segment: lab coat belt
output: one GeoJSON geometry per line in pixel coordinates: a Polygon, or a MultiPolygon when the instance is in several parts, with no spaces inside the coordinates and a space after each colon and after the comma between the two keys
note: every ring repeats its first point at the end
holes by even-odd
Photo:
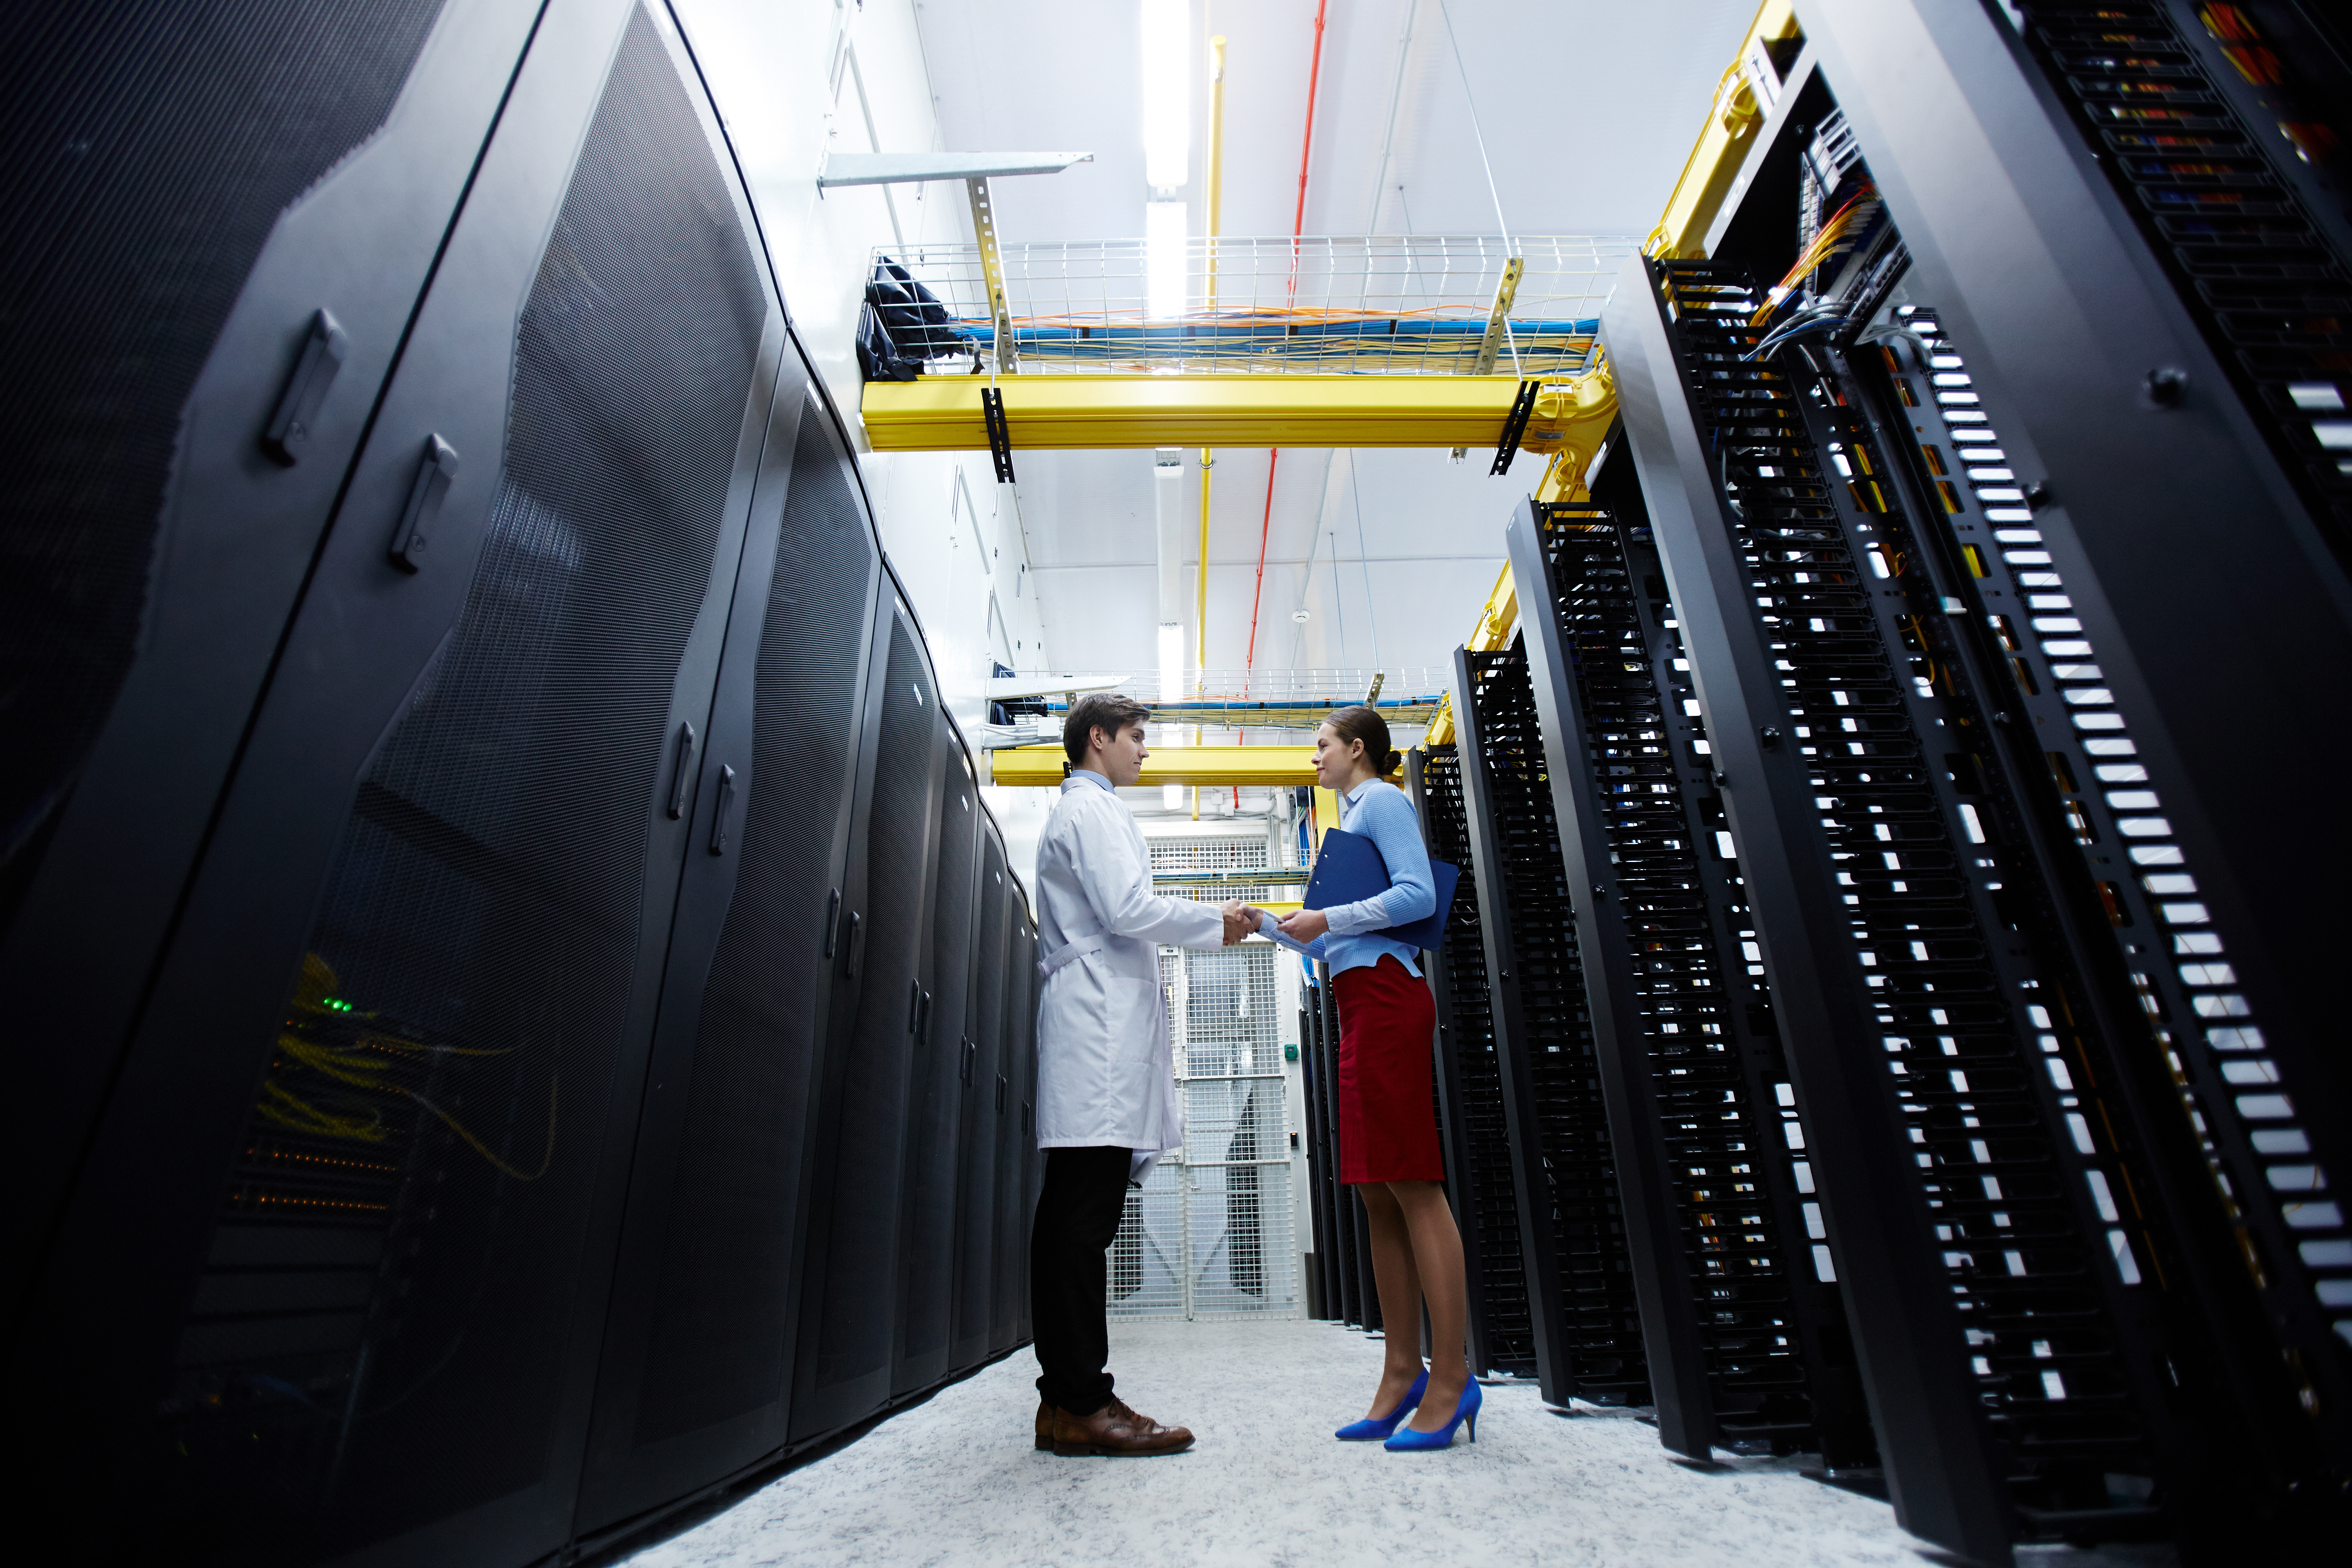
{"type": "Polygon", "coordinates": [[[1037,961],[1036,967],[1041,980],[1048,978],[1060,969],[1087,954],[1101,951],[1106,944],[1105,932],[1098,931],[1091,934],[1076,938],[1037,961]]]}

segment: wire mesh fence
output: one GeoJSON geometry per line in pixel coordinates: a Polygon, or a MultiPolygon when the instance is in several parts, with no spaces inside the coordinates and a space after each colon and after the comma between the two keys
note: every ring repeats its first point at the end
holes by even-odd
{"type": "MultiPolygon", "coordinates": [[[[1018,366],[1024,373],[1270,372],[1360,374],[1465,374],[1476,368],[1509,262],[1521,267],[1495,347],[1494,370],[1525,376],[1580,374],[1592,365],[1599,317],[1622,260],[1638,247],[1630,236],[1405,237],[1193,237],[1162,243],[1136,239],[1024,243],[1001,248],[1006,308],[1018,366]]],[[[997,330],[979,246],[955,243],[873,253],[876,266],[895,265],[937,297],[954,324],[925,331],[916,352],[940,357],[993,355],[997,330]]]]}
{"type": "MultiPolygon", "coordinates": [[[[1177,1084],[1186,1112],[1185,1148],[1159,1164],[1139,1190],[1132,1191],[1111,1254],[1108,1306],[1125,1316],[1297,1315],[1300,1307],[1295,1199],[1274,947],[1253,943],[1212,952],[1162,947],[1160,966],[1171,1009],[1177,1084]]],[[[1153,845],[1154,871],[1265,868],[1268,847],[1263,840],[1163,839],[1153,845]]],[[[1264,889],[1236,886],[1198,897],[1266,897],[1264,889]]]]}

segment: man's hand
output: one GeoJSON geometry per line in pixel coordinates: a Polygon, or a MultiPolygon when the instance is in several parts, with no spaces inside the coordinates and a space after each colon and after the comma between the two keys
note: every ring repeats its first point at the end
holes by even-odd
{"type": "Polygon", "coordinates": [[[1222,908],[1223,921],[1223,945],[1234,945],[1257,931],[1256,913],[1238,900],[1229,900],[1222,908]]]}
{"type": "Polygon", "coordinates": [[[1301,910],[1292,913],[1279,922],[1279,928],[1285,935],[1303,944],[1311,942],[1328,930],[1328,920],[1324,911],[1318,910],[1301,910]]]}

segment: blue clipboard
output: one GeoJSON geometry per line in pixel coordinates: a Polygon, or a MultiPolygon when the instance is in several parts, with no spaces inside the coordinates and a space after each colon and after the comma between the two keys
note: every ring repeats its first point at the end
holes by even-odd
{"type": "MultiPolygon", "coordinates": [[[[1323,835],[1310,881],[1302,899],[1302,908],[1325,910],[1373,898],[1393,885],[1377,846],[1368,837],[1332,828],[1323,835]]],[[[1420,950],[1436,950],[1441,946],[1447,916],[1459,881],[1459,868],[1435,859],[1430,861],[1435,895],[1433,912],[1422,920],[1370,933],[1420,950]]]]}

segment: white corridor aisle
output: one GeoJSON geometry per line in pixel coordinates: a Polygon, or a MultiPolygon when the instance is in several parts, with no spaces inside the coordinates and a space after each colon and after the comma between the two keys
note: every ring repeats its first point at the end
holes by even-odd
{"type": "MultiPolygon", "coordinates": [[[[1654,1430],[1628,1413],[1581,1406],[1570,1416],[1548,1409],[1531,1383],[1488,1385],[1477,1443],[1438,1455],[1404,1455],[1331,1439],[1378,1374],[1379,1342],[1330,1323],[1115,1321],[1112,1365],[1124,1397],[1154,1418],[1192,1426],[1201,1439],[1189,1454],[1153,1459],[1060,1458],[1032,1447],[1034,1360],[1024,1349],[674,1537],[626,1559],[629,1568],[748,1568],[764,1564],[1023,1565],[1135,1563],[1292,1568],[1377,1564],[1571,1564],[1579,1567],[1819,1568],[1948,1561],[1917,1550],[1884,1504],[1804,1479],[1799,1459],[1734,1459],[1711,1471],[1678,1464],[1659,1448],[1654,1430]]],[[[2021,1564],[2169,1563],[2168,1548],[2078,1552],[2058,1548],[2021,1551],[2021,1564]]]]}

